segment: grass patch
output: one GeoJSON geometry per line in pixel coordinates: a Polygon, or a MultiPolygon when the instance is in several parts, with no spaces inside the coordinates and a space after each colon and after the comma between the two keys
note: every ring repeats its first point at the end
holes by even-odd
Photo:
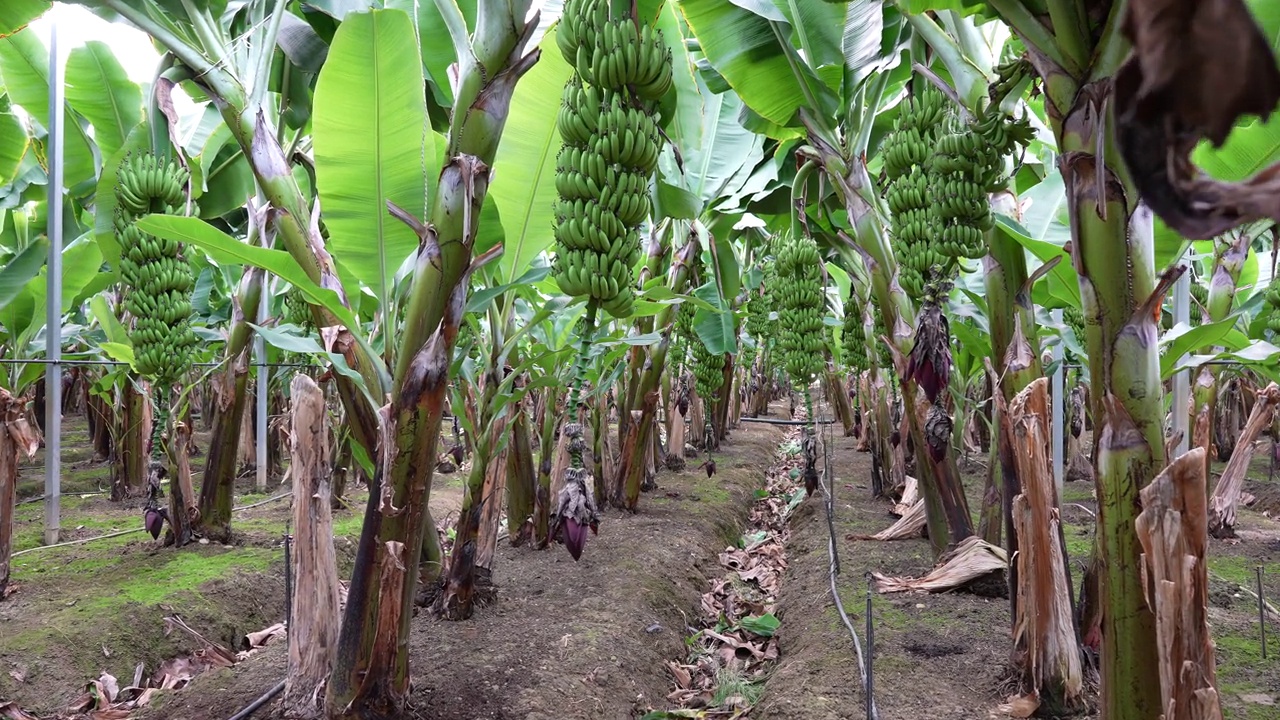
{"type": "Polygon", "coordinates": [[[1227,581],[1252,589],[1256,584],[1256,565],[1263,564],[1266,575],[1273,575],[1280,571],[1280,563],[1260,563],[1256,560],[1244,557],[1229,555],[1213,555],[1211,551],[1209,555],[1209,567],[1210,571],[1227,581]]]}
{"type": "Polygon", "coordinates": [[[1061,498],[1062,503],[1076,502],[1081,503],[1089,503],[1094,501],[1093,495],[1094,489],[1093,483],[1089,482],[1078,482],[1063,483],[1063,487],[1061,498]]]}
{"type": "Polygon", "coordinates": [[[735,670],[725,668],[718,671],[716,675],[716,687],[711,704],[714,708],[726,705],[731,699],[742,698],[745,702],[733,702],[735,706],[747,705],[752,706],[758,703],[764,687],[751,681],[735,670]]]}
{"type": "Polygon", "coordinates": [[[120,584],[118,595],[120,599],[145,604],[158,604],[181,592],[197,590],[204,583],[224,576],[231,572],[264,571],[280,556],[274,551],[258,548],[246,548],[212,554],[184,551],[176,553],[168,562],[158,566],[141,568],[131,574],[126,582],[120,584]]]}
{"type": "Polygon", "coordinates": [[[1093,534],[1090,528],[1084,526],[1065,523],[1063,529],[1068,555],[1072,558],[1088,559],[1091,555],[1093,547],[1093,534]]]}

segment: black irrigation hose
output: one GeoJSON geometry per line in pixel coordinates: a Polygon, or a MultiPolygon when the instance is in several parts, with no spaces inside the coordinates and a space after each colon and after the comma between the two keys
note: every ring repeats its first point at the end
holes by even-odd
{"type": "Polygon", "coordinates": [[[739,417],[740,422],[758,423],[776,425],[795,426],[799,425],[804,426],[811,424],[818,425],[830,425],[836,422],[834,419],[820,420],[816,420],[811,423],[809,420],[791,420],[764,418],[739,417]]]}
{"type": "Polygon", "coordinates": [[[828,550],[829,554],[829,580],[830,590],[836,609],[851,638],[855,649],[868,706],[867,720],[878,720],[878,710],[871,690],[870,679],[860,640],[839,595],[835,576],[840,573],[840,565],[836,542],[836,534],[834,524],[834,504],[833,485],[828,487],[827,482],[832,478],[831,453],[831,435],[828,426],[824,434],[823,451],[824,472],[819,481],[819,486],[825,497],[824,506],[829,534],[828,550]]]}
{"type": "Polygon", "coordinates": [[[255,712],[285,689],[286,680],[281,681],[247,706],[228,719],[231,720],[244,720],[249,717],[255,712]]]}

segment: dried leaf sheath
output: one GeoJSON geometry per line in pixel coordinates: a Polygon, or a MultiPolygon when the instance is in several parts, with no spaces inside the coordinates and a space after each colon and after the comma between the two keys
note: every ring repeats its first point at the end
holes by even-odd
{"type": "Polygon", "coordinates": [[[323,393],[317,384],[304,374],[297,374],[291,382],[292,413],[291,446],[295,539],[293,549],[294,597],[290,600],[292,610],[289,622],[289,668],[284,695],[287,716],[297,718],[317,718],[322,716],[325,683],[331,670],[337,641],[339,612],[339,589],[330,504],[330,449],[328,445],[327,414],[323,393]]]}
{"type": "Polygon", "coordinates": [[[1208,617],[1207,537],[1204,449],[1196,448],[1178,458],[1141,491],[1143,510],[1137,519],[1136,527],[1143,549],[1147,602],[1156,615],[1163,720],[1220,720],[1222,714],[1216,689],[1215,645],[1210,636],[1208,617]]]}
{"type": "Polygon", "coordinates": [[[1017,567],[1017,613],[1014,625],[1015,646],[1026,653],[1025,669],[1029,686],[1045,701],[1051,698],[1054,707],[1079,705],[1083,694],[1083,672],[1073,619],[1071,587],[1059,538],[1060,524],[1055,484],[1050,465],[1051,422],[1049,416],[1048,378],[1040,377],[1015,396],[1008,409],[1017,473],[1023,491],[1013,499],[1013,525],[1018,538],[1017,567]]]}

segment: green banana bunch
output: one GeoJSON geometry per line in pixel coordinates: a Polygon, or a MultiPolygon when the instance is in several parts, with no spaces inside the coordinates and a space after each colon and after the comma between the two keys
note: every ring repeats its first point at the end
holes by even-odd
{"type": "Polygon", "coordinates": [[[600,87],[629,88],[638,98],[649,101],[659,101],[672,87],[672,56],[661,31],[646,23],[638,23],[629,18],[609,19],[609,0],[567,0],[557,35],[557,44],[564,58],[586,82],[600,87]]]}
{"type": "MultiPolygon", "coordinates": [[[[1267,322],[1267,327],[1275,333],[1280,334],[1280,277],[1272,279],[1265,292],[1264,302],[1269,308],[1269,316],[1267,322]]],[[[1198,287],[1194,283],[1193,288],[1198,287]]]]}
{"type": "MultiPolygon", "coordinates": [[[[967,126],[939,137],[936,151],[931,160],[928,199],[930,210],[940,231],[933,244],[941,254],[952,260],[983,258],[987,250],[985,234],[995,225],[982,177],[990,162],[985,155],[990,149],[982,136],[967,126]]],[[[955,263],[944,263],[946,268],[954,267],[955,263]]]]}
{"type": "Polygon", "coordinates": [[[634,267],[640,255],[639,225],[650,215],[649,180],[656,169],[663,142],[654,104],[670,90],[672,81],[671,53],[659,31],[629,18],[610,19],[608,0],[568,0],[556,37],[558,48],[576,72],[565,85],[556,124],[564,146],[557,157],[555,223],[556,258],[552,271],[562,291],[571,296],[587,296],[615,318],[629,317],[635,302],[634,267]]]}
{"type": "Polygon", "coordinates": [[[1204,315],[1208,305],[1208,301],[1209,291],[1207,286],[1199,282],[1198,278],[1193,277],[1190,286],[1190,294],[1194,301],[1191,305],[1189,314],[1189,318],[1191,326],[1198,326],[1202,324],[1204,315]]]}
{"type": "Polygon", "coordinates": [[[284,298],[284,318],[285,322],[304,328],[309,327],[313,320],[310,306],[300,290],[295,286],[291,286],[286,292],[284,298]]]}
{"type": "Polygon", "coordinates": [[[700,339],[694,338],[691,342],[693,362],[693,372],[695,379],[695,388],[697,395],[707,402],[713,399],[723,384],[723,370],[725,363],[724,354],[716,355],[710,354],[700,339]]]}
{"type": "Polygon", "coordinates": [[[945,255],[936,241],[942,229],[930,207],[931,177],[931,157],[935,153],[938,132],[947,116],[946,100],[938,90],[930,86],[916,97],[904,100],[893,130],[885,139],[880,148],[887,180],[885,199],[891,214],[890,229],[895,255],[899,261],[899,283],[909,296],[917,300],[923,296],[927,280],[933,274],[940,274],[951,265],[951,258],[945,255]]]}
{"type": "Polygon", "coordinates": [[[888,347],[880,338],[890,337],[887,332],[882,313],[878,304],[872,304],[873,315],[872,330],[874,334],[873,341],[878,350],[877,360],[879,368],[893,369],[892,355],[888,347]]]}
{"type": "Polygon", "coordinates": [[[749,297],[745,305],[746,316],[744,326],[745,331],[755,342],[753,347],[744,346],[744,365],[749,368],[754,362],[756,355],[763,352],[770,342],[770,333],[769,316],[772,310],[770,303],[772,298],[769,288],[772,284],[774,277],[770,271],[771,265],[765,271],[765,279],[760,288],[749,293],[749,297]]]}
{"type": "Polygon", "coordinates": [[[186,187],[190,174],[177,163],[164,161],[149,153],[125,157],[120,166],[114,191],[118,203],[113,223],[121,250],[120,271],[127,290],[123,306],[134,317],[134,329],[131,335],[138,372],[162,384],[171,385],[189,369],[197,338],[190,326],[193,275],[178,243],[141,232],[135,224],[137,216],[148,213],[183,214],[186,204],[186,187]]]}
{"type": "Polygon", "coordinates": [[[864,323],[863,309],[862,304],[855,294],[851,294],[845,306],[843,330],[843,340],[844,360],[848,367],[858,372],[864,371],[869,368],[869,361],[866,351],[866,329],[864,323]]]}
{"type": "Polygon", "coordinates": [[[778,321],[776,331],[782,364],[793,381],[802,386],[807,386],[822,370],[825,346],[825,336],[823,316],[826,304],[820,264],[821,260],[815,241],[807,237],[779,237],[775,251],[777,276],[772,289],[775,293],[778,321]]]}
{"type": "Polygon", "coordinates": [[[999,64],[994,68],[997,78],[988,88],[988,95],[992,104],[999,105],[1024,80],[1028,77],[1035,77],[1034,67],[1025,57],[1017,57],[999,64]]]}
{"type": "Polygon", "coordinates": [[[987,105],[976,113],[971,128],[984,142],[975,152],[979,169],[975,181],[988,192],[996,192],[1005,188],[1008,174],[1004,159],[1027,146],[1035,139],[1036,132],[1028,117],[1013,118],[1002,111],[995,105],[987,105]]]}
{"type": "Polygon", "coordinates": [[[1072,329],[1076,337],[1081,343],[1085,343],[1085,337],[1084,316],[1080,309],[1073,306],[1064,307],[1062,318],[1065,325],[1072,329]]]}

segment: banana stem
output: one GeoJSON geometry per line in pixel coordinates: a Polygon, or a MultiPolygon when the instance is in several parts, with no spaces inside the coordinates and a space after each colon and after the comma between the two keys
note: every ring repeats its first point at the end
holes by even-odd
{"type": "Polygon", "coordinates": [[[167,428],[171,413],[169,405],[170,397],[170,392],[168,388],[163,386],[157,381],[153,381],[152,390],[153,400],[155,407],[155,417],[152,427],[151,448],[150,455],[152,459],[158,462],[163,461],[164,455],[162,448],[162,441],[164,432],[167,428]]]}
{"type": "Polygon", "coordinates": [[[794,178],[792,188],[791,229],[794,237],[802,237],[804,228],[801,220],[806,202],[806,187],[809,179],[818,166],[814,160],[807,160],[798,170],[794,178]]]}
{"type": "MultiPolygon", "coordinates": [[[[585,379],[586,360],[590,350],[590,346],[596,325],[598,306],[598,301],[594,298],[588,301],[585,319],[585,327],[580,342],[580,348],[575,360],[572,374],[573,378],[573,385],[568,406],[571,412],[575,413],[581,423],[580,393],[585,379]]],[[[581,454],[577,454],[572,457],[572,463],[575,468],[582,468],[581,454]]]]}

